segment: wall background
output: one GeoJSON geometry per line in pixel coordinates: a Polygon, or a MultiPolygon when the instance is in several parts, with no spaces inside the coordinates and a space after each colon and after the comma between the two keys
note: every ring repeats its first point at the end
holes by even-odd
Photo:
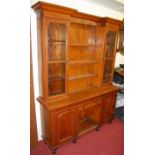
{"type": "MultiPolygon", "coordinates": [[[[103,17],[111,17],[117,19],[122,20],[124,16],[124,14],[110,9],[105,7],[93,4],[87,1],[79,0],[43,0],[41,1],[47,2],[51,2],[51,3],[65,6],[73,8],[78,10],[78,11],[86,13],[103,17]]],[[[37,91],[39,90],[38,83],[38,72],[37,53],[37,34],[36,15],[32,9],[31,10],[31,30],[32,48],[33,66],[34,85],[34,89],[35,99],[38,97],[39,92],[37,91]]],[[[35,100],[36,111],[37,124],[38,136],[38,140],[40,140],[42,139],[41,134],[42,136],[41,128],[40,115],[40,111],[38,102],[35,100]]],[[[120,62],[121,64],[123,63],[124,65],[124,56],[120,55],[122,54],[117,53],[116,55],[116,59],[115,66],[119,66],[120,62]]],[[[31,0],[30,3],[31,6],[37,2],[39,0],[31,0]]]]}

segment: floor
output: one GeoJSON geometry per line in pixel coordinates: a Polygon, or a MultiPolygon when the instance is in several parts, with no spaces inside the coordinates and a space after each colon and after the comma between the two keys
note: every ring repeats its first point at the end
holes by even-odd
{"type": "MultiPolygon", "coordinates": [[[[76,144],[71,143],[71,142],[62,146],[59,148],[58,149],[56,155],[124,155],[124,123],[120,120],[117,118],[115,118],[111,124],[106,123],[101,127],[99,132],[96,132],[95,130],[88,133],[82,136],[78,139],[76,144]]],[[[51,155],[51,151],[43,141],[41,141],[34,149],[30,151],[30,155],[51,155]]]]}

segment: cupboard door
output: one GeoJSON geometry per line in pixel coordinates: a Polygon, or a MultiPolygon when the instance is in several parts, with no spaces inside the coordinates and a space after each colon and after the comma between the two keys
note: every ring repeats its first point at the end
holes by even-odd
{"type": "Polygon", "coordinates": [[[102,111],[102,121],[104,122],[108,120],[112,119],[114,113],[116,100],[116,93],[112,94],[110,94],[105,96],[104,98],[103,96],[102,103],[103,108],[102,111]]]}
{"type": "Polygon", "coordinates": [[[48,73],[48,96],[53,96],[62,94],[66,93],[66,62],[68,35],[68,23],[64,21],[58,20],[48,20],[47,23],[47,49],[48,73]]]}
{"type": "Polygon", "coordinates": [[[113,74],[113,70],[115,58],[116,46],[117,35],[117,31],[115,30],[108,30],[106,33],[105,44],[105,48],[103,60],[104,61],[103,64],[104,62],[103,77],[103,84],[110,83],[112,82],[113,74]]]}
{"type": "Polygon", "coordinates": [[[70,108],[65,110],[64,110],[57,113],[56,116],[56,131],[57,137],[56,135],[57,139],[56,137],[57,144],[63,143],[64,142],[73,138],[75,134],[75,117],[74,110],[70,108]]]}

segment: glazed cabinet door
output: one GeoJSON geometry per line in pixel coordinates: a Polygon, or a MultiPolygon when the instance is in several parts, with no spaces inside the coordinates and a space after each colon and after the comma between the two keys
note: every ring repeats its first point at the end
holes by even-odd
{"type": "Polygon", "coordinates": [[[66,82],[67,76],[66,71],[67,73],[67,64],[66,66],[67,61],[68,41],[68,32],[69,22],[61,20],[46,19],[46,32],[45,30],[46,37],[45,41],[46,49],[47,50],[45,50],[47,54],[45,55],[47,62],[47,80],[48,78],[47,87],[48,93],[47,93],[49,97],[58,96],[65,94],[67,89],[66,86],[67,86],[66,82]]]}
{"type": "Polygon", "coordinates": [[[56,132],[55,131],[56,137],[55,135],[56,140],[56,144],[64,143],[65,142],[73,138],[75,134],[75,114],[74,110],[75,109],[69,108],[67,109],[66,109],[62,111],[58,112],[55,114],[55,118],[56,132]]]}
{"type": "Polygon", "coordinates": [[[106,31],[105,38],[105,45],[103,59],[103,65],[104,63],[103,70],[103,76],[102,83],[104,84],[111,83],[113,79],[113,71],[115,59],[116,47],[117,35],[117,31],[114,29],[109,29],[106,31]]]}
{"type": "Polygon", "coordinates": [[[102,122],[104,122],[108,120],[111,120],[113,117],[115,108],[116,100],[116,93],[111,94],[107,95],[102,98],[102,109],[103,107],[102,112],[102,122]]]}

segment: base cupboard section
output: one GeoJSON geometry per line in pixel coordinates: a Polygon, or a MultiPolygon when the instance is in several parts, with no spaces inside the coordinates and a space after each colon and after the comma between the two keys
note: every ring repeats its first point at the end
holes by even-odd
{"type": "Polygon", "coordinates": [[[61,145],[72,140],[76,140],[79,136],[84,134],[94,129],[96,129],[100,127],[104,122],[108,121],[112,121],[113,116],[115,108],[116,98],[116,92],[112,92],[114,93],[107,94],[93,98],[80,102],[68,107],[65,107],[61,109],[56,109],[56,111],[53,111],[49,112],[45,110],[43,106],[41,106],[41,116],[44,121],[43,122],[42,126],[43,136],[47,143],[53,149],[55,149],[61,145]]]}

